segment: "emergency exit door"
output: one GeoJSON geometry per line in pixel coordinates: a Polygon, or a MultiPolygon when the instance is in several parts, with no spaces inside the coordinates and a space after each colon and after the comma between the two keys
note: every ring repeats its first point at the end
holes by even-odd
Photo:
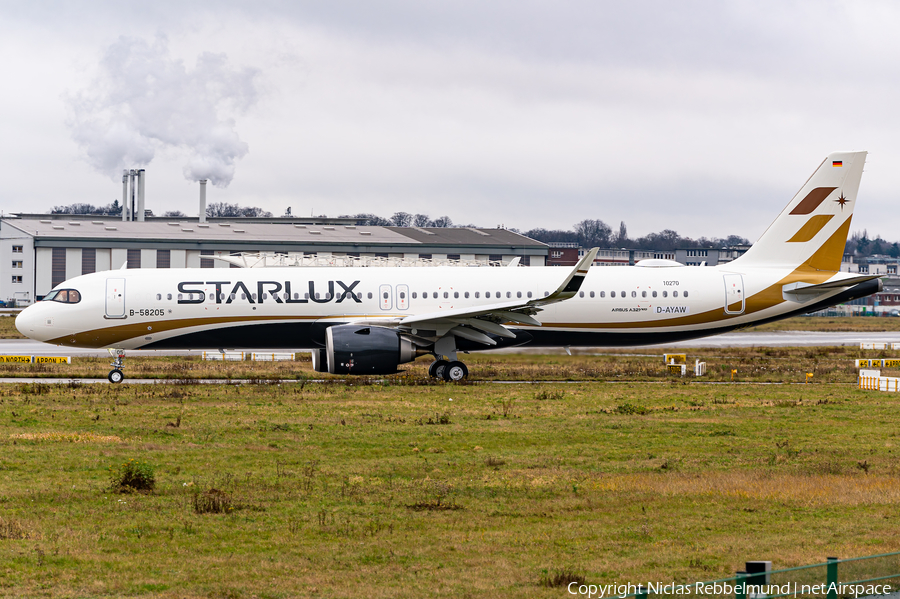
{"type": "Polygon", "coordinates": [[[745,301],[742,275],[738,274],[724,274],[725,294],[726,294],[725,305],[725,314],[743,314],[745,307],[745,301]]]}
{"type": "Polygon", "coordinates": [[[379,298],[380,306],[382,310],[391,310],[393,305],[393,291],[391,285],[381,285],[379,288],[379,298]]]}
{"type": "Polygon", "coordinates": [[[106,318],[125,318],[125,278],[111,278],[106,280],[106,318]]]}

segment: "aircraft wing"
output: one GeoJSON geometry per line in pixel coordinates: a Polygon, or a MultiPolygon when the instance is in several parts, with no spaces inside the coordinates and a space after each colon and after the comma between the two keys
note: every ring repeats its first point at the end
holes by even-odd
{"type": "Polygon", "coordinates": [[[421,331],[435,331],[434,336],[441,337],[449,333],[474,341],[490,345],[496,345],[496,341],[487,334],[510,338],[517,336],[503,324],[510,322],[538,326],[542,323],[533,317],[545,306],[567,300],[577,294],[599,249],[592,247],[568,274],[555,291],[541,298],[500,302],[494,304],[444,310],[410,316],[400,320],[397,326],[416,335],[421,331]]]}

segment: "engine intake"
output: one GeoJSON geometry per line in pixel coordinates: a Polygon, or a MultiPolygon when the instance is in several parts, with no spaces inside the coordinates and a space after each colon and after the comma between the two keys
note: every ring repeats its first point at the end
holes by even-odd
{"type": "Polygon", "coordinates": [[[339,325],[327,328],[325,350],[328,372],[332,374],[389,374],[397,372],[399,364],[413,361],[417,355],[416,348],[409,340],[405,339],[395,330],[383,327],[366,325],[339,325]]]}

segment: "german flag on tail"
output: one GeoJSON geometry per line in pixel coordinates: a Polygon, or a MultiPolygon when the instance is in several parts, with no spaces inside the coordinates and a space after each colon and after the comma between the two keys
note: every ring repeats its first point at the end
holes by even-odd
{"type": "Polygon", "coordinates": [[[833,167],[841,167],[843,166],[842,161],[838,160],[837,161],[833,161],[832,164],[833,167]]]}

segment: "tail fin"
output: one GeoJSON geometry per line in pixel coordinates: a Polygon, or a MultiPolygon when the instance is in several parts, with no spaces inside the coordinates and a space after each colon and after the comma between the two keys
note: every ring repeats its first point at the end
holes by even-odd
{"type": "Polygon", "coordinates": [[[808,270],[839,271],[867,152],[837,152],[829,155],[776,219],[750,249],[733,263],[742,267],[766,266],[808,270]]]}

